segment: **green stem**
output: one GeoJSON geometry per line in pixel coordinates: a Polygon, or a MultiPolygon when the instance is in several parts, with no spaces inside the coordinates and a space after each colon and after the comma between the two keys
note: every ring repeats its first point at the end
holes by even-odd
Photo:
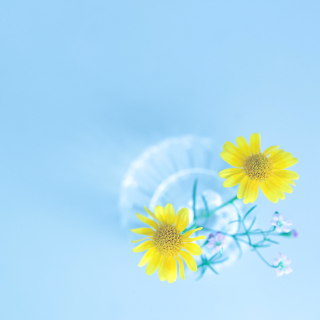
{"type": "MultiPolygon", "coordinates": [[[[234,197],[225,203],[214,209],[208,213],[204,215],[202,214],[198,216],[194,219],[192,226],[188,227],[185,231],[186,232],[190,230],[201,226],[197,224],[198,221],[204,218],[208,218],[212,216],[213,214],[222,208],[232,203],[236,200],[238,199],[236,195],[235,197],[234,197]]],[[[193,209],[195,215],[195,206],[193,209]]],[[[193,201],[193,206],[195,202],[196,201],[193,201]]],[[[196,183],[195,186],[196,188],[196,183]]],[[[204,227],[203,229],[205,229],[204,227]]],[[[213,229],[212,231],[214,231],[213,229]]]]}
{"type": "Polygon", "coordinates": [[[205,218],[210,217],[216,212],[222,208],[232,203],[236,200],[238,199],[236,195],[235,197],[234,197],[228,201],[216,208],[208,212],[210,213],[206,214],[203,214],[198,216],[198,218],[193,221],[196,222],[196,220],[202,219],[205,218]]]}
{"type": "MultiPolygon", "coordinates": [[[[241,242],[251,247],[265,264],[272,268],[277,268],[277,266],[274,266],[267,262],[257,249],[255,245],[251,241],[251,236],[257,236],[261,235],[265,239],[262,241],[266,240],[267,236],[271,235],[275,235],[279,236],[282,234],[274,233],[275,227],[273,227],[267,231],[257,230],[259,229],[252,230],[248,230],[245,225],[244,220],[241,216],[238,208],[234,204],[233,202],[238,199],[237,196],[234,197],[225,203],[216,208],[211,211],[210,212],[206,206],[206,214],[201,214],[196,217],[195,206],[195,196],[197,185],[197,181],[195,181],[193,192],[193,209],[195,218],[192,226],[187,229],[186,231],[199,227],[198,223],[200,219],[207,218],[211,217],[214,213],[226,206],[230,204],[236,209],[239,221],[239,226],[237,234],[230,234],[226,232],[221,231],[217,231],[203,226],[203,230],[212,232],[216,233],[219,232],[224,235],[232,238],[237,242],[241,242]],[[238,233],[241,225],[246,232],[238,233]],[[239,238],[243,236],[247,236],[248,241],[241,238],[239,238]]],[[[211,269],[213,269],[208,262],[204,262],[197,267],[201,267],[207,265],[211,269]]],[[[203,248],[208,242],[208,239],[202,245],[203,248]]],[[[215,269],[211,271],[216,272],[215,269]]]]}
{"type": "Polygon", "coordinates": [[[253,248],[253,249],[265,264],[272,268],[277,268],[277,266],[274,266],[268,263],[256,248],[253,248]]]}
{"type": "Polygon", "coordinates": [[[193,192],[193,208],[194,220],[196,220],[196,196],[197,186],[198,180],[196,179],[194,183],[193,192]]]}
{"type": "MultiPolygon", "coordinates": [[[[274,266],[267,262],[264,258],[251,242],[250,233],[251,232],[248,232],[240,234],[236,234],[232,235],[225,232],[219,231],[222,234],[226,236],[231,237],[235,240],[246,244],[252,248],[254,250],[264,263],[273,268],[277,268],[277,266],[274,266]],[[248,240],[249,241],[242,240],[244,239],[239,238],[239,236],[247,236],[248,240]]],[[[208,243],[208,240],[206,240],[203,246],[208,243]]],[[[216,232],[218,231],[216,231],[208,228],[204,228],[216,232]]]]}

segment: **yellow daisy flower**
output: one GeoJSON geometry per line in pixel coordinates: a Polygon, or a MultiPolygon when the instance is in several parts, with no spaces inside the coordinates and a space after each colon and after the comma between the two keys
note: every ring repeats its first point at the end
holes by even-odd
{"type": "Polygon", "coordinates": [[[155,221],[137,213],[137,217],[152,228],[143,228],[131,229],[132,232],[148,236],[149,237],[131,242],[137,242],[148,239],[149,240],[144,242],[133,249],[133,252],[141,252],[147,250],[140,262],[138,266],[143,266],[147,263],[146,272],[149,276],[154,273],[158,268],[159,277],[162,282],[166,280],[170,283],[174,282],[177,277],[177,265],[176,260],[179,264],[179,270],[180,276],[184,281],[184,265],[182,259],[186,262],[187,265],[194,273],[197,269],[197,265],[191,254],[199,256],[202,252],[201,246],[191,242],[206,238],[204,236],[200,236],[193,238],[189,238],[193,233],[203,228],[201,227],[180,234],[185,230],[189,223],[189,212],[187,208],[180,209],[176,215],[172,204],[167,204],[164,209],[162,206],[156,206],[153,214],[148,208],[144,207],[146,211],[155,221]]]}
{"type": "Polygon", "coordinates": [[[252,203],[257,199],[259,186],[266,197],[272,202],[277,203],[279,199],[284,200],[285,196],[284,192],[291,193],[292,189],[290,185],[295,185],[293,179],[299,179],[299,175],[295,172],[285,169],[297,163],[298,159],[294,157],[290,153],[278,148],[280,146],[272,146],[268,148],[262,153],[260,149],[261,139],[260,134],[255,133],[250,136],[250,147],[243,137],[238,137],[236,140],[238,147],[230,142],[226,142],[220,155],[227,163],[235,167],[223,170],[219,174],[220,177],[226,179],[223,183],[224,187],[232,187],[240,184],[237,195],[239,199],[244,198],[244,203],[252,203]]]}

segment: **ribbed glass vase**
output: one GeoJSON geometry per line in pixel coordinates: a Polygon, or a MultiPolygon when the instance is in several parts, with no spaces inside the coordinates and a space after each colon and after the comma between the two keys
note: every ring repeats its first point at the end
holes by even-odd
{"type": "MultiPolygon", "coordinates": [[[[144,205],[153,211],[155,206],[160,205],[164,206],[170,202],[177,212],[180,208],[187,207],[189,211],[190,224],[194,220],[193,203],[193,193],[195,182],[197,180],[196,197],[196,212],[205,210],[205,201],[209,210],[213,210],[234,197],[236,193],[235,189],[224,188],[222,179],[218,177],[218,172],[227,166],[220,157],[220,150],[211,139],[188,136],[178,138],[170,138],[157,145],[150,147],[137,159],[131,165],[122,183],[119,204],[122,217],[122,225],[127,229],[141,227],[141,222],[136,218],[136,213],[145,214],[144,205]]],[[[237,223],[228,224],[232,221],[237,220],[237,212],[234,206],[228,205],[219,210],[211,217],[205,221],[199,221],[199,224],[205,223],[206,227],[216,230],[223,230],[231,233],[236,231],[238,227],[237,223]]],[[[224,248],[224,256],[230,257],[223,265],[230,263],[237,257],[237,248],[230,237],[226,242],[224,248]]],[[[235,204],[241,213],[241,201],[236,201],[235,204]]],[[[203,253],[208,255],[212,252],[204,247],[203,253]]],[[[208,234],[208,232],[201,232],[201,234],[208,234]]]]}

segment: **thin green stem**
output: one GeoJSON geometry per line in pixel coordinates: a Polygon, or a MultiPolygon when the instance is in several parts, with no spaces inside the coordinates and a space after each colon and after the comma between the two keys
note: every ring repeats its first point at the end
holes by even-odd
{"type": "MultiPolygon", "coordinates": [[[[194,184],[193,193],[193,209],[195,218],[192,226],[187,229],[188,230],[195,228],[200,227],[199,223],[201,219],[206,219],[206,222],[216,212],[226,206],[230,204],[234,207],[237,213],[238,220],[232,222],[238,222],[238,229],[235,234],[231,234],[223,231],[219,231],[206,227],[202,225],[204,231],[208,231],[214,233],[218,232],[225,236],[232,238],[238,246],[240,252],[239,257],[241,254],[241,247],[240,242],[245,244],[252,248],[263,262],[268,266],[272,268],[277,268],[277,266],[274,266],[267,261],[260,253],[257,248],[266,246],[265,242],[273,243],[277,243],[277,242],[267,238],[270,236],[282,236],[282,234],[275,232],[275,227],[271,227],[269,230],[265,231],[258,229],[251,230],[255,221],[255,217],[252,221],[248,229],[245,224],[245,219],[252,211],[256,206],[253,207],[242,217],[238,208],[234,203],[238,198],[236,196],[231,199],[218,207],[210,211],[207,204],[206,199],[202,196],[203,201],[205,206],[205,210],[202,210],[199,215],[196,215],[196,199],[197,179],[194,184]],[[258,236],[262,236],[263,239],[259,242],[253,243],[251,237],[255,237],[258,236]],[[242,226],[244,232],[239,232],[242,226]],[[241,237],[246,237],[246,240],[241,237]]],[[[218,273],[212,268],[211,263],[214,263],[214,260],[218,254],[214,254],[210,259],[202,262],[198,267],[206,268],[206,267],[210,268],[213,272],[218,273]]],[[[205,242],[202,244],[202,248],[206,246],[209,242],[208,237],[205,242]]],[[[226,261],[224,259],[216,262],[219,263],[226,261]]],[[[202,269],[202,276],[205,270],[206,269],[202,269]]]]}
{"type": "Polygon", "coordinates": [[[256,248],[253,248],[253,249],[265,264],[272,268],[277,268],[277,266],[274,266],[267,262],[264,258],[256,248]]]}
{"type": "Polygon", "coordinates": [[[236,195],[235,197],[234,197],[228,201],[218,207],[217,207],[214,209],[208,212],[210,213],[206,214],[200,214],[197,219],[195,219],[194,222],[196,222],[196,220],[198,220],[205,218],[210,217],[216,212],[226,206],[232,203],[236,200],[238,199],[236,195]]]}
{"type": "Polygon", "coordinates": [[[196,196],[197,186],[198,180],[196,179],[194,183],[193,190],[193,197],[192,195],[193,201],[193,208],[194,220],[196,220],[196,196]]]}

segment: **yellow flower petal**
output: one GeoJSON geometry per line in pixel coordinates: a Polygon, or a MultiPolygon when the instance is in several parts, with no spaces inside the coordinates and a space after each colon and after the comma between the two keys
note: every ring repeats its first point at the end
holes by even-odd
{"type": "Polygon", "coordinates": [[[171,256],[167,257],[167,258],[165,271],[167,280],[170,283],[174,283],[172,282],[176,281],[177,275],[177,264],[175,258],[172,256],[171,256]]]}
{"type": "Polygon", "coordinates": [[[262,191],[267,198],[271,201],[275,203],[279,202],[278,201],[278,198],[274,192],[267,186],[265,182],[261,181],[259,181],[259,185],[262,191]]]}
{"type": "Polygon", "coordinates": [[[182,239],[183,242],[191,242],[201,240],[206,239],[206,236],[197,236],[199,237],[191,238],[182,239]]]}
{"type": "Polygon", "coordinates": [[[248,186],[248,190],[246,194],[246,199],[245,197],[244,202],[245,204],[251,202],[249,203],[253,203],[256,200],[258,196],[259,186],[258,180],[251,180],[249,185],[248,186]]]}
{"type": "Polygon", "coordinates": [[[225,169],[221,171],[220,170],[219,176],[222,178],[226,179],[234,175],[239,173],[244,172],[244,169],[240,168],[227,168],[229,169],[225,169]]]}
{"type": "Polygon", "coordinates": [[[192,255],[200,255],[202,253],[202,249],[201,248],[198,244],[192,243],[186,243],[182,244],[182,246],[185,250],[189,251],[192,255]]]}
{"type": "Polygon", "coordinates": [[[263,152],[263,155],[267,156],[281,146],[272,146],[268,148],[263,152]]]}
{"type": "MultiPolygon", "coordinates": [[[[294,187],[295,185],[294,181],[288,178],[281,177],[277,175],[277,172],[274,172],[273,177],[274,179],[279,180],[284,183],[285,183],[286,187],[289,184],[293,185],[294,187]]],[[[290,188],[292,189],[291,186],[290,188]]],[[[283,190],[285,191],[284,188],[283,190]]],[[[291,193],[290,191],[289,193],[291,193]]]]}
{"type": "Polygon", "coordinates": [[[286,199],[285,198],[285,195],[283,191],[282,191],[280,186],[269,179],[268,178],[265,182],[266,184],[269,188],[269,189],[273,190],[273,191],[277,196],[279,198],[282,200],[286,199]]]}
{"type": "Polygon", "coordinates": [[[249,179],[249,182],[247,184],[244,196],[244,201],[243,199],[244,204],[248,204],[250,201],[250,197],[251,193],[250,193],[251,191],[250,190],[251,184],[253,180],[251,179],[249,179]]]}
{"type": "Polygon", "coordinates": [[[290,170],[280,170],[275,172],[276,175],[281,178],[292,179],[298,180],[299,179],[299,175],[295,172],[290,170]]]}
{"type": "Polygon", "coordinates": [[[288,184],[292,184],[290,185],[296,186],[295,182],[292,180],[288,179],[284,179],[288,184]]]}
{"type": "Polygon", "coordinates": [[[159,205],[155,207],[154,212],[155,210],[155,215],[158,219],[159,220],[160,220],[162,224],[166,224],[166,218],[164,208],[161,206],[159,205]]]}
{"type": "Polygon", "coordinates": [[[251,156],[251,150],[247,142],[244,138],[244,137],[239,136],[236,140],[238,146],[242,153],[247,157],[251,156]]]}
{"type": "Polygon", "coordinates": [[[242,199],[245,195],[247,190],[248,185],[250,181],[250,179],[248,175],[246,175],[242,180],[239,186],[237,195],[238,199],[242,199]]]}
{"type": "Polygon", "coordinates": [[[180,255],[185,261],[190,270],[194,272],[197,271],[197,265],[193,257],[192,256],[192,255],[185,251],[180,251],[179,253],[180,255]]]}
{"type": "Polygon", "coordinates": [[[145,205],[144,207],[145,211],[152,217],[156,220],[159,221],[156,217],[154,213],[152,213],[145,205]]]}
{"type": "Polygon", "coordinates": [[[259,133],[253,133],[250,138],[250,148],[253,155],[261,152],[261,137],[259,133]]]}
{"type": "Polygon", "coordinates": [[[165,281],[166,279],[166,268],[165,270],[167,258],[165,257],[164,256],[158,270],[159,278],[161,281],[165,281]]]}
{"type": "Polygon", "coordinates": [[[176,229],[179,233],[183,231],[188,226],[189,222],[189,211],[187,208],[183,208],[179,210],[176,217],[175,216],[175,220],[174,224],[176,229]]]}
{"type": "Polygon", "coordinates": [[[244,162],[242,161],[238,158],[232,154],[228,152],[224,151],[223,150],[220,154],[220,155],[222,158],[224,160],[229,164],[235,167],[243,167],[244,162]]]}
{"type": "Polygon", "coordinates": [[[280,187],[281,189],[282,190],[288,193],[292,193],[293,190],[292,189],[288,183],[289,182],[287,182],[281,178],[280,178],[275,175],[274,176],[270,176],[269,179],[271,181],[280,187]]]}
{"type": "Polygon", "coordinates": [[[246,175],[246,173],[242,172],[228,178],[228,179],[224,181],[223,186],[226,187],[232,187],[240,183],[242,180],[246,175]]]}
{"type": "Polygon", "coordinates": [[[152,258],[154,255],[156,251],[156,248],[155,247],[151,247],[144,255],[140,262],[139,262],[138,266],[141,267],[148,263],[152,258]]]}
{"type": "Polygon", "coordinates": [[[166,218],[167,223],[172,226],[175,220],[175,213],[174,209],[172,205],[168,203],[165,208],[165,212],[166,218]]]}
{"type": "Polygon", "coordinates": [[[132,249],[133,252],[142,252],[152,247],[154,247],[154,242],[152,240],[148,240],[150,241],[147,241],[143,243],[132,249]]]}
{"type": "Polygon", "coordinates": [[[275,170],[284,169],[292,166],[298,162],[298,159],[292,156],[283,160],[277,161],[279,162],[274,163],[273,168],[275,170]]]}
{"type": "Polygon", "coordinates": [[[291,154],[286,152],[282,149],[279,149],[277,150],[273,152],[272,151],[269,157],[269,160],[272,160],[273,163],[277,162],[279,159],[285,156],[287,155],[285,154],[289,154],[289,155],[291,154]]]}
{"type": "Polygon", "coordinates": [[[154,273],[160,265],[161,264],[162,256],[156,251],[153,256],[151,260],[149,262],[146,268],[146,274],[150,275],[154,273]]]}
{"type": "Polygon", "coordinates": [[[138,213],[136,214],[139,220],[145,223],[150,226],[156,230],[157,230],[159,226],[158,225],[155,221],[148,218],[138,213]]]}
{"type": "Polygon", "coordinates": [[[179,273],[182,280],[185,280],[184,271],[184,265],[182,260],[177,254],[175,257],[177,260],[179,264],[179,273]]]}
{"type": "Polygon", "coordinates": [[[136,243],[147,239],[152,239],[149,237],[145,237],[147,238],[144,238],[136,240],[131,241],[132,243],[136,243]]]}
{"type": "Polygon", "coordinates": [[[135,229],[130,229],[131,231],[135,233],[144,235],[153,236],[155,233],[155,231],[150,228],[137,228],[135,229]]]}
{"type": "Polygon", "coordinates": [[[258,196],[259,190],[259,183],[256,179],[254,183],[253,182],[251,186],[252,190],[251,199],[251,203],[255,202],[258,196]]]}
{"type": "MultiPolygon", "coordinates": [[[[292,188],[289,186],[289,188],[288,188],[288,184],[290,184],[294,186],[296,185],[293,181],[293,180],[286,178],[280,177],[276,174],[278,173],[276,172],[273,173],[273,178],[277,180],[281,181],[281,183],[285,184],[286,188],[287,188],[291,190],[291,192],[288,193],[292,193],[292,188]]],[[[283,190],[287,192],[284,188],[283,190]]]]}
{"type": "Polygon", "coordinates": [[[188,231],[184,233],[181,237],[181,239],[185,239],[192,235],[193,233],[202,229],[204,228],[202,227],[198,227],[198,228],[191,230],[188,231]]]}
{"type": "Polygon", "coordinates": [[[245,155],[241,152],[239,148],[238,148],[233,144],[230,142],[228,141],[224,144],[223,149],[223,150],[232,154],[238,158],[242,161],[244,161],[245,157],[245,155]]]}

